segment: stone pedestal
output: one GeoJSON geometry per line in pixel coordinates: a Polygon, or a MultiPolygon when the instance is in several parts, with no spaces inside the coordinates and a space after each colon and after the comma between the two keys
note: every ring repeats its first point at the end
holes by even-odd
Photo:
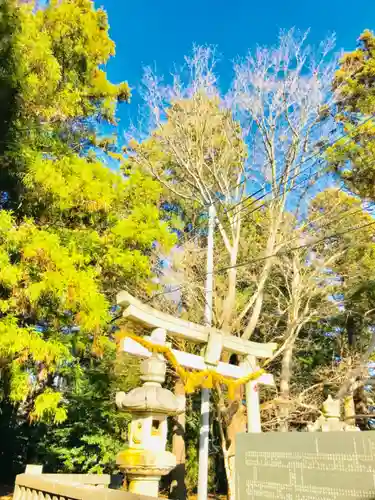
{"type": "Polygon", "coordinates": [[[167,474],[176,466],[176,459],[173,454],[165,450],[167,442],[167,417],[181,413],[184,409],[184,400],[178,398],[170,391],[161,387],[161,383],[165,380],[166,365],[162,357],[154,354],[151,358],[144,360],[141,364],[141,380],[145,381],[142,387],[134,389],[127,394],[119,392],[116,396],[116,403],[119,409],[127,411],[132,414],[132,420],[129,426],[129,448],[119,453],[116,460],[119,467],[126,474],[129,484],[129,492],[150,496],[157,497],[160,477],[167,474]]]}

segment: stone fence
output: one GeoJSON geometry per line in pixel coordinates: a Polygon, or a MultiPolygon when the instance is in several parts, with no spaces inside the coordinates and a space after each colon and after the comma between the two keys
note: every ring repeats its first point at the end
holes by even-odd
{"type": "Polygon", "coordinates": [[[110,480],[110,475],[78,474],[53,474],[27,473],[17,475],[13,497],[13,500],[153,500],[149,497],[135,494],[123,491],[110,489],[108,487],[110,480]]]}

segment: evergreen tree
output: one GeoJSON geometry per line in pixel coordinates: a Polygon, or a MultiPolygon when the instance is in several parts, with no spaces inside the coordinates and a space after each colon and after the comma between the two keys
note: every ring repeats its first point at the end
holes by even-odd
{"type": "MultiPolygon", "coordinates": [[[[92,432],[104,421],[111,391],[102,383],[100,391],[92,374],[101,373],[104,379],[112,376],[115,353],[109,325],[116,292],[124,288],[136,289],[138,294],[149,292],[155,261],[154,244],[168,249],[175,240],[160,210],[161,186],[138,169],[125,170],[117,161],[119,151],[115,134],[104,138],[100,132],[105,124],[115,131],[117,103],[130,100],[129,86],[125,83],[113,84],[107,79],[103,66],[114,53],[114,43],[109,39],[107,17],[103,10],[94,8],[92,0],[52,0],[44,9],[35,9],[32,4],[9,0],[0,3],[0,92],[1,98],[0,139],[0,346],[2,431],[9,437],[3,448],[9,472],[11,450],[27,458],[26,436],[40,432],[40,427],[31,428],[30,423],[43,422],[54,425],[69,419],[64,439],[57,433],[56,438],[74,445],[67,433],[79,413],[82,422],[92,417],[92,432]],[[95,415],[88,406],[84,411],[83,398],[94,397],[104,398],[100,418],[94,425],[95,415]]],[[[107,461],[98,458],[96,466],[107,461]]]]}
{"type": "Polygon", "coordinates": [[[336,119],[346,135],[327,151],[330,162],[335,171],[340,175],[351,190],[362,197],[374,200],[375,196],[375,67],[375,36],[371,31],[365,30],[360,37],[357,49],[352,52],[345,54],[341,61],[340,67],[336,74],[333,84],[333,89],[338,93],[338,106],[336,119]]]}

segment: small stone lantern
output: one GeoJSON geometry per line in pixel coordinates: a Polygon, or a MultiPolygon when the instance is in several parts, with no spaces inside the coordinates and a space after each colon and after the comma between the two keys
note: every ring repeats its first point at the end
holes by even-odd
{"type": "Polygon", "coordinates": [[[361,431],[357,426],[350,425],[340,420],[340,400],[334,399],[329,395],[323,404],[322,411],[322,415],[312,424],[308,424],[307,429],[310,432],[315,432],[350,431],[361,431]]]}
{"type": "Polygon", "coordinates": [[[161,387],[165,379],[166,365],[163,357],[154,353],[150,358],[144,360],[140,365],[141,378],[144,382],[143,386],[132,390],[128,393],[121,392],[117,393],[116,398],[117,407],[132,414],[132,420],[129,426],[129,448],[119,453],[116,460],[120,470],[125,472],[128,480],[130,492],[142,495],[157,497],[160,477],[170,472],[176,465],[176,459],[173,454],[165,450],[167,442],[167,417],[177,415],[184,411],[185,402],[183,398],[178,398],[170,391],[161,387]]]}

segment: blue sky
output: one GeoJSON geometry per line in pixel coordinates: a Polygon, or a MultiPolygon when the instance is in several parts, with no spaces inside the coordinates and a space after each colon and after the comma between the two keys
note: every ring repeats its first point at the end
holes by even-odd
{"type": "Polygon", "coordinates": [[[192,0],[185,2],[178,0],[134,0],[130,2],[122,0],[96,0],[95,5],[104,7],[109,17],[111,38],[115,41],[117,54],[109,63],[107,69],[110,79],[115,82],[127,80],[134,89],[131,105],[122,105],[119,111],[122,128],[126,128],[130,119],[135,119],[141,102],[137,92],[142,75],[142,67],[149,65],[157,69],[158,73],[168,75],[175,63],[179,66],[183,63],[183,57],[191,51],[193,43],[217,45],[222,60],[218,68],[221,83],[225,89],[231,78],[231,61],[238,56],[242,56],[258,44],[267,45],[276,43],[279,30],[294,27],[304,30],[311,27],[310,43],[318,42],[334,31],[337,36],[337,47],[349,50],[354,48],[358,35],[366,28],[375,29],[375,1],[354,2],[350,0],[318,0],[307,2],[300,0],[269,1],[233,0],[192,0]]]}
{"type": "Polygon", "coordinates": [[[178,0],[131,0],[94,0],[97,7],[102,6],[108,13],[111,37],[116,43],[116,55],[109,63],[107,69],[109,77],[115,84],[126,79],[133,89],[131,104],[122,104],[119,110],[120,128],[126,129],[130,120],[136,121],[141,101],[136,89],[140,86],[144,66],[151,66],[156,69],[158,74],[167,75],[172,71],[175,63],[179,67],[184,61],[184,56],[190,53],[194,43],[215,45],[221,55],[221,61],[218,67],[220,82],[225,90],[232,79],[232,61],[239,56],[244,56],[257,45],[272,45],[276,43],[280,29],[288,30],[293,27],[303,30],[310,29],[309,43],[317,44],[333,32],[337,35],[337,49],[354,50],[359,35],[366,28],[375,29],[375,0],[356,2],[352,0],[317,0],[313,1],[293,0],[254,0],[192,0],[185,2],[178,0]]]}

